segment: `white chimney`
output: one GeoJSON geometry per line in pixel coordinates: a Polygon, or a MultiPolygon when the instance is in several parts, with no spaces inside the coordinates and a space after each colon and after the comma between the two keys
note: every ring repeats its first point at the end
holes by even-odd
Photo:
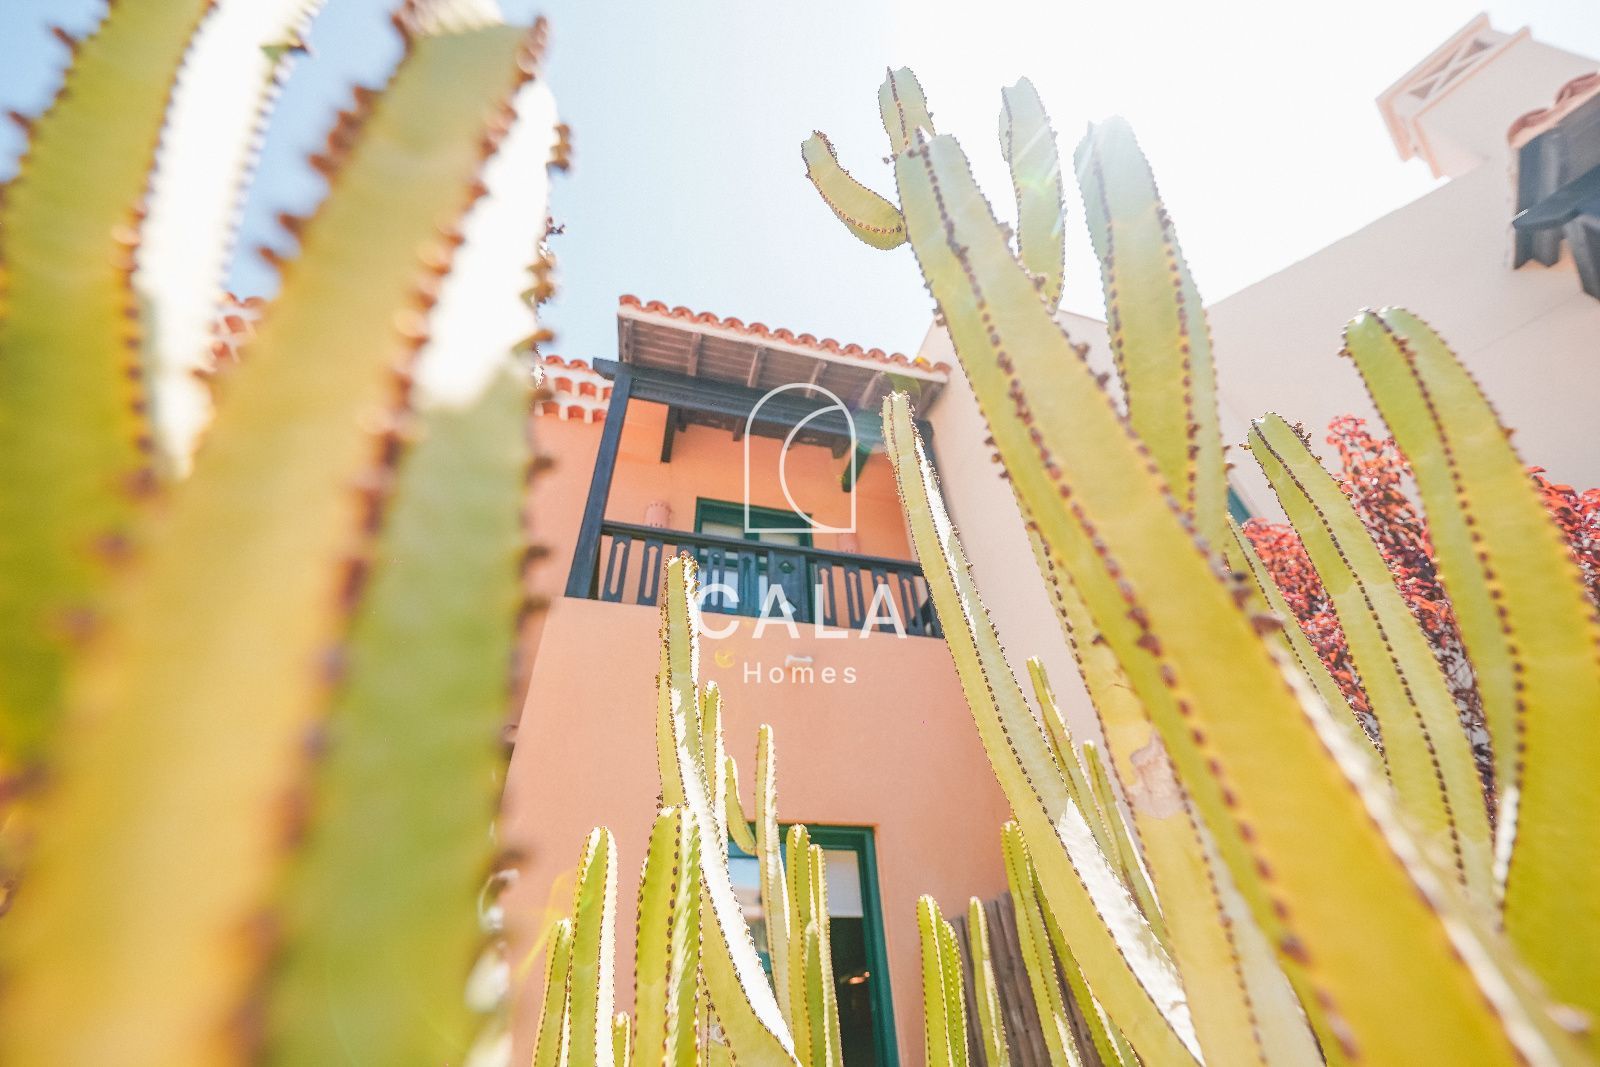
{"type": "Polygon", "coordinates": [[[1533,109],[1547,106],[1560,88],[1575,77],[1596,70],[1596,61],[1535,41],[1526,27],[1508,35],[1491,27],[1487,15],[1480,14],[1381,94],[1376,100],[1402,160],[1422,157],[1436,176],[1456,177],[1491,159],[1504,162],[1508,156],[1507,131],[1518,117],[1533,109]]]}

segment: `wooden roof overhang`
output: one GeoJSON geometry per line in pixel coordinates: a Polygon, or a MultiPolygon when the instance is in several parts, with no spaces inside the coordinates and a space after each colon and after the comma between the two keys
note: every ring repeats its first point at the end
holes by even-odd
{"type": "Polygon", "coordinates": [[[633,398],[664,403],[675,413],[668,427],[698,424],[730,430],[736,437],[746,432],[783,438],[793,433],[796,441],[840,449],[852,423],[859,437],[875,439],[879,432],[877,415],[884,397],[896,388],[913,392],[919,418],[925,416],[948,383],[948,366],[762,326],[624,298],[618,312],[618,361],[596,361],[595,369],[612,378],[618,364],[628,367],[633,379],[633,398]],[[852,415],[849,420],[823,411],[840,406],[852,415]]]}

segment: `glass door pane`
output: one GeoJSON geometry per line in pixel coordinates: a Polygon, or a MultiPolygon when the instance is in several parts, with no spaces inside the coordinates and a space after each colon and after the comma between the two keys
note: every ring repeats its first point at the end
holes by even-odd
{"type": "MultiPolygon", "coordinates": [[[[827,875],[832,961],[840,1021],[841,1045],[845,1067],[891,1067],[895,1063],[892,1013],[886,977],[882,921],[877,904],[876,871],[871,868],[871,831],[866,828],[812,827],[815,842],[823,846],[827,875]]],[[[758,861],[730,842],[730,870],[735,891],[769,977],[771,964],[766,949],[766,915],[761,893],[758,861]]]]}

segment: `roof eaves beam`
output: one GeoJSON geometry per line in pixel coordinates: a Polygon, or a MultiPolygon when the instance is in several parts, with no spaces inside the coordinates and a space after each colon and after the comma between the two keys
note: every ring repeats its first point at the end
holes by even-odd
{"type": "Polygon", "coordinates": [[[618,361],[625,363],[634,363],[632,356],[633,320],[619,317],[618,322],[618,361]]]}
{"type": "Polygon", "coordinates": [[[887,377],[887,372],[879,371],[870,378],[864,387],[856,404],[857,410],[865,410],[871,402],[874,396],[881,388],[887,377]]]}
{"type": "MultiPolygon", "coordinates": [[[[739,419],[739,434],[754,412],[757,425],[791,428],[807,419],[807,429],[818,434],[848,437],[854,432],[863,439],[877,434],[876,420],[868,420],[858,427],[853,418],[833,405],[819,403],[818,398],[801,396],[792,391],[770,396],[735,383],[706,378],[690,379],[680,373],[634,365],[626,368],[631,374],[632,400],[663,404],[679,411],[712,414],[739,419]],[[819,407],[829,408],[818,413],[819,407]]],[[[613,360],[596,360],[593,367],[604,378],[613,378],[623,367],[613,360]]]]}

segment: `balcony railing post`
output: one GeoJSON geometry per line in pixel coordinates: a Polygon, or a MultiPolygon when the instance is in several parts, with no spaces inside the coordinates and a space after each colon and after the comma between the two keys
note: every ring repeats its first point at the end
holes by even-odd
{"type": "Polygon", "coordinates": [[[566,590],[566,596],[584,598],[592,596],[597,572],[601,533],[632,384],[631,369],[625,364],[616,364],[611,396],[577,540],[566,590]]]}
{"type": "MultiPolygon", "coordinates": [[[[669,530],[633,523],[603,520],[595,543],[611,546],[604,564],[595,563],[599,589],[579,595],[650,606],[658,602],[661,561],[683,552],[699,561],[705,611],[755,617],[764,607],[761,589],[764,575],[769,594],[774,585],[781,588],[798,624],[820,623],[829,629],[860,630],[884,590],[907,635],[943,636],[930,604],[922,568],[914,561],[824,550],[810,547],[748,541],[738,536],[669,530]],[[638,556],[638,576],[635,581],[633,559],[638,556]]],[[[879,622],[880,631],[893,625],[879,622]]]]}

